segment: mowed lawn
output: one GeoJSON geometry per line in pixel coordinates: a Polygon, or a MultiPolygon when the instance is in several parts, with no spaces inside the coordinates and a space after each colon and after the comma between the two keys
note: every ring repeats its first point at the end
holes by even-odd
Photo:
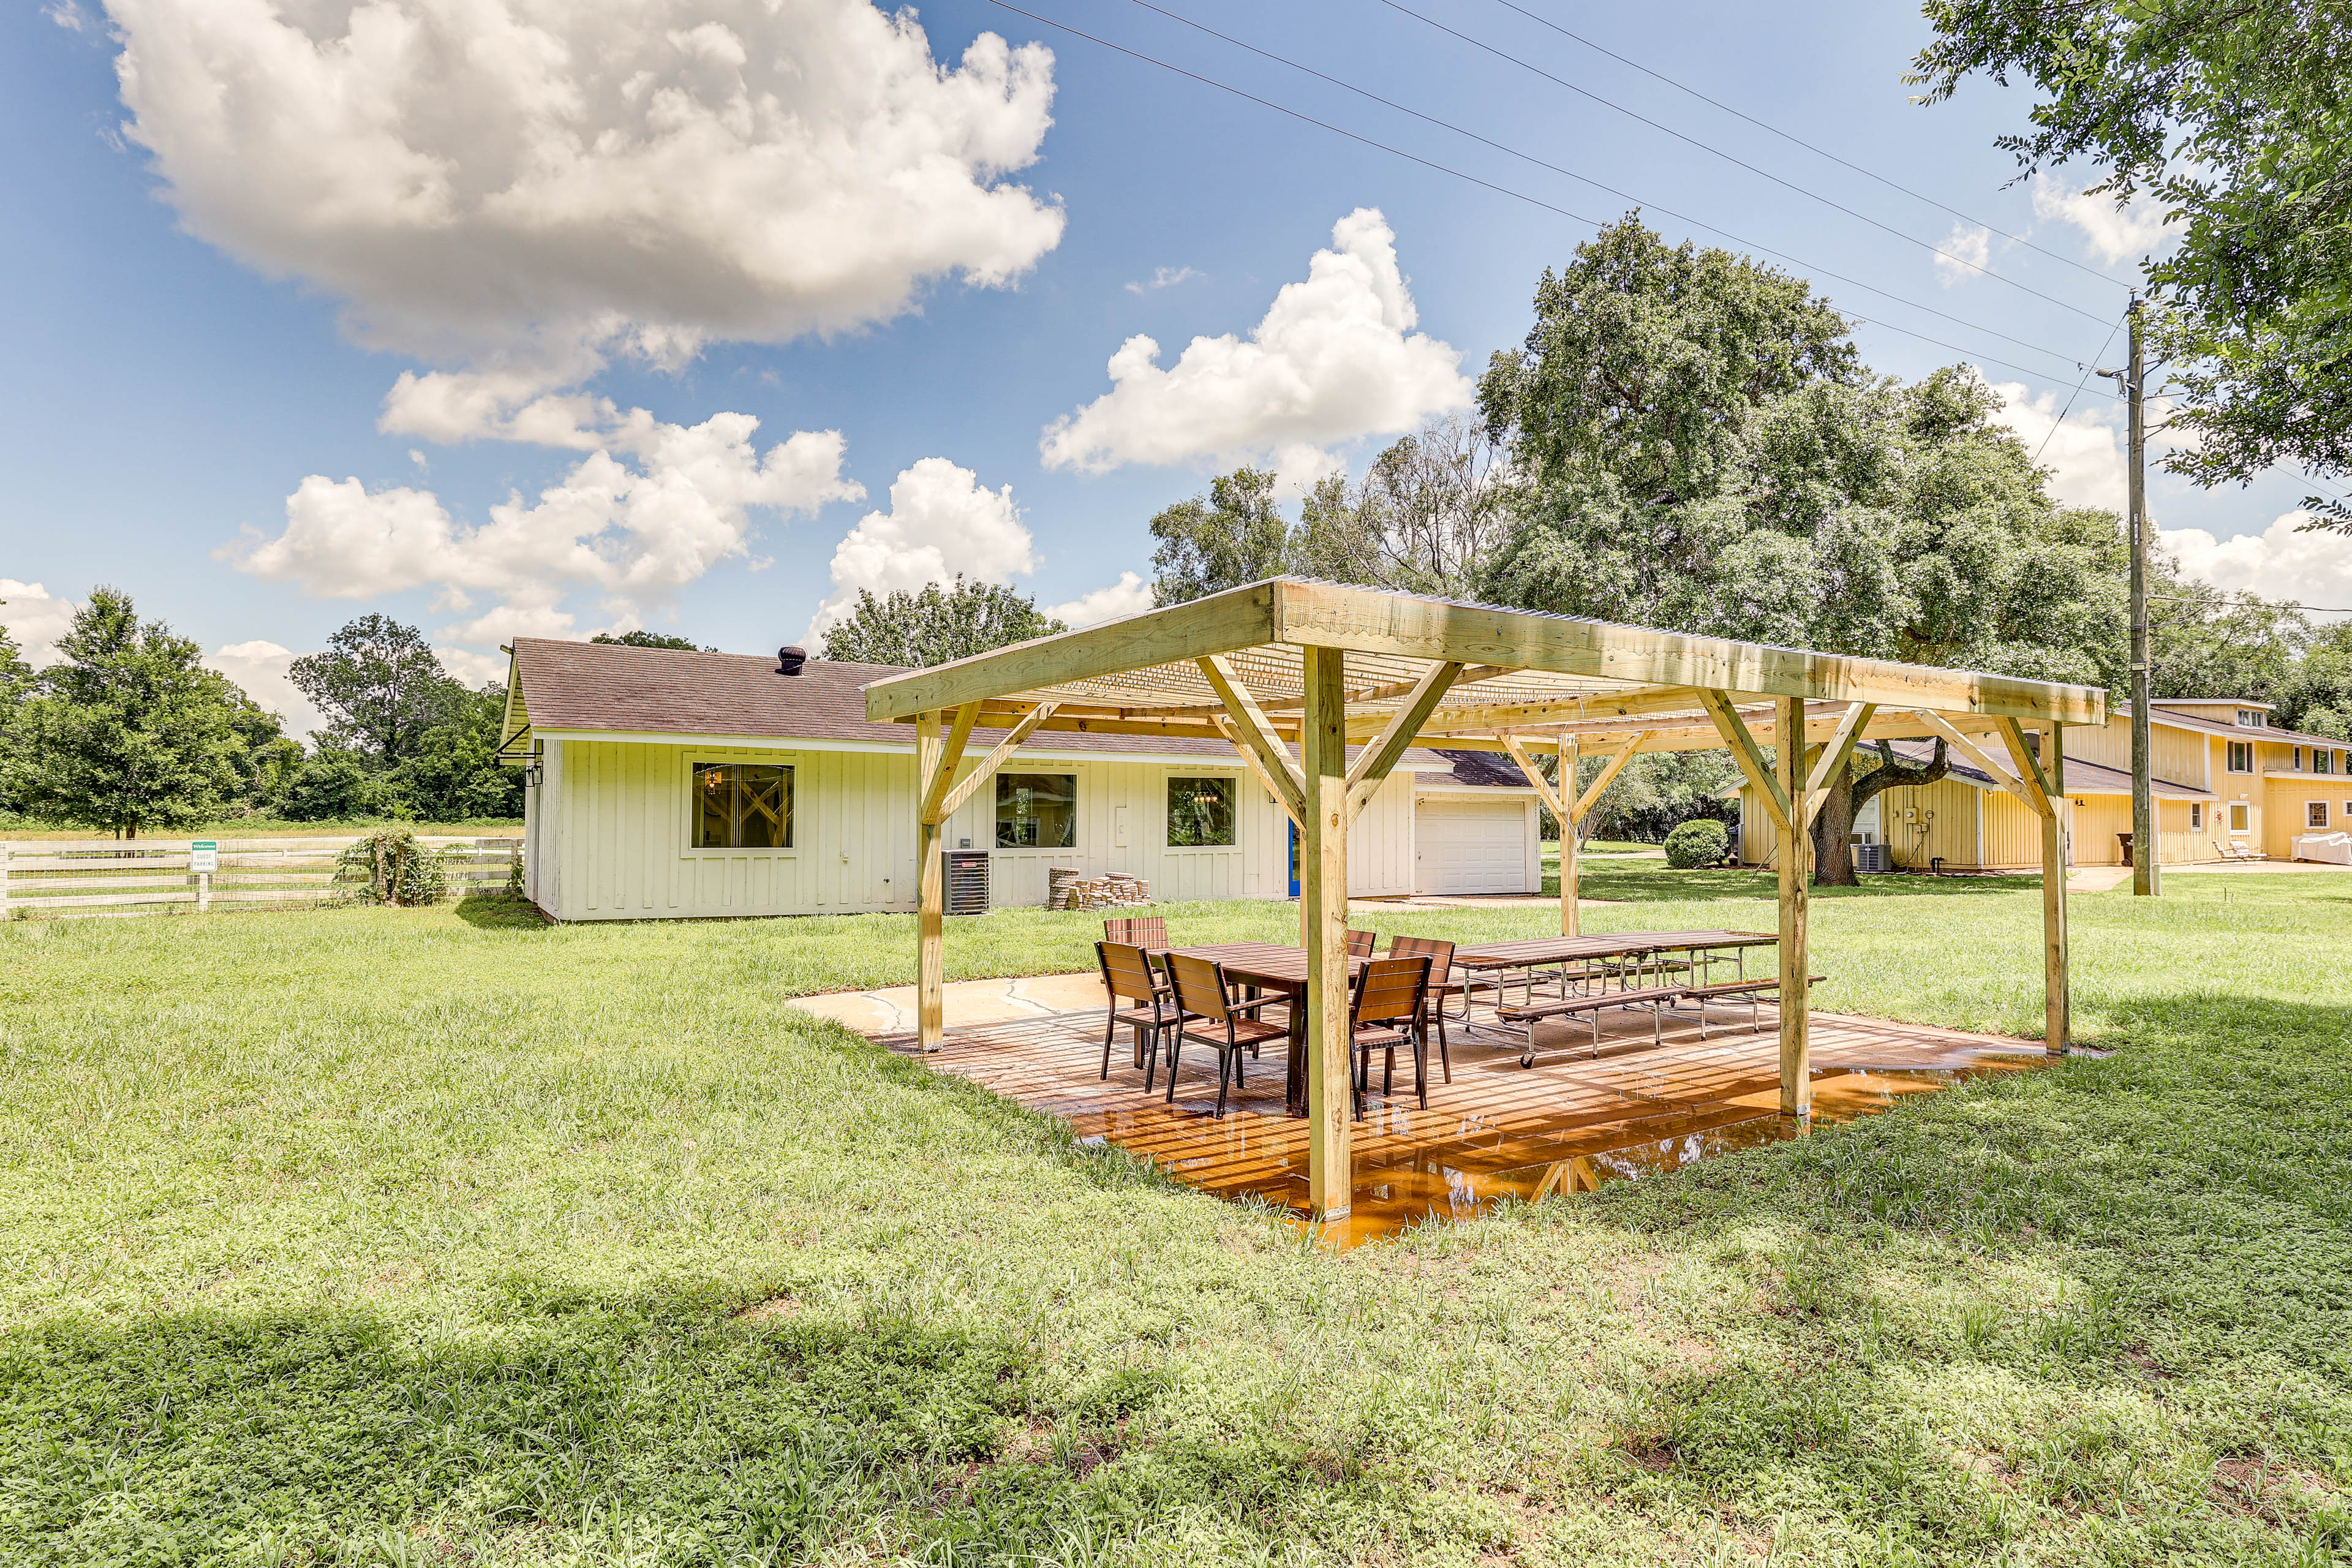
{"type": "MultiPolygon", "coordinates": [[[[2160,904],[2112,893],[2074,900],[2080,1026],[2106,1057],[1967,1086],[1815,1137],[1332,1256],[1274,1217],[1194,1194],[1023,1111],[793,1011],[793,994],[910,979],[913,922],[903,917],[543,929],[495,906],[0,926],[0,1560],[11,1563],[2310,1563],[2352,1555],[2352,878],[2175,877],[2160,904]]],[[[2030,882],[1888,883],[1815,902],[1822,1005],[2025,1034],[2040,1027],[2038,894],[2030,882]]],[[[1769,924],[1769,878],[1592,862],[1593,927],[1769,924]]],[[[950,924],[952,974],[1081,968],[1097,917],[1037,912],[950,924]]],[[[1543,910],[1394,911],[1370,924],[1465,938],[1541,931],[1543,910]]],[[[1288,906],[1171,909],[1179,940],[1295,931],[1288,906]]]]}

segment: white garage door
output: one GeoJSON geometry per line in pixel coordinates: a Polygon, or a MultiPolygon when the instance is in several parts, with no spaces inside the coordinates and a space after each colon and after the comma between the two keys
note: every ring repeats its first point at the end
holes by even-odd
{"type": "Polygon", "coordinates": [[[1521,799],[1487,800],[1430,797],[1417,802],[1415,821],[1416,892],[1442,894],[1519,893],[1534,884],[1526,862],[1526,808],[1521,799]]]}

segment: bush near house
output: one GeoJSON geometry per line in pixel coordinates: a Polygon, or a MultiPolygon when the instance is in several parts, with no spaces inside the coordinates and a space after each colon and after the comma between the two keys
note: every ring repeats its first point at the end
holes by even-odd
{"type": "Polygon", "coordinates": [[[1664,847],[1668,866],[1685,869],[1715,865],[1723,860],[1728,849],[1728,834],[1724,823],[1712,819],[1695,819],[1682,824],[1668,834],[1664,847]]]}

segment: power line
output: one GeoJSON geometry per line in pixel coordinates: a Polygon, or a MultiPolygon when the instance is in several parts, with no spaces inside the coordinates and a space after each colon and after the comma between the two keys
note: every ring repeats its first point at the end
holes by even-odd
{"type": "Polygon", "coordinates": [[[1879,184],[2116,287],[2127,289],[2132,286],[2063,254],[2036,244],[2023,236],[2006,233],[1938,199],[1904,184],[1780,128],[1580,35],[1508,0],[1496,0],[1496,4],[1557,33],[1723,111],[1879,184]]]}
{"type": "Polygon", "coordinates": [[[1381,5],[1650,127],[1908,243],[2085,318],[2104,321],[2105,318],[1995,271],[1988,266],[1954,254],[1713,146],[1428,16],[1393,0],[1377,0],[1381,5]]]}
{"type": "Polygon", "coordinates": [[[1855,279],[1811,266],[1801,259],[1727,231],[1696,217],[1654,203],[1447,121],[1428,114],[1302,63],[1258,47],[1146,0],[1131,0],[1136,5],[1244,50],[1570,179],[1720,237],[1747,248],[1779,258],[1818,276],[1829,278],[2035,353],[2063,358],[2042,345],[1883,289],[1855,279]]]}
{"type": "MultiPolygon", "coordinates": [[[[989,0],[990,4],[1033,21],[1207,86],[1374,149],[1598,229],[1602,222],[1525,193],[1397,148],[1237,88],[1003,0],[989,0]]],[[[2052,379],[2047,373],[1962,348],[1886,321],[1857,317],[1853,319],[1959,353],[1983,363],[1997,365],[2038,379],[2052,379]]],[[[1854,285],[1906,304],[1910,302],[1863,283],[1854,285]]]]}
{"type": "Polygon", "coordinates": [[[2084,374],[2059,416],[2045,434],[2032,460],[2033,464],[2038,465],[2042,453],[2059,427],[2069,415],[2074,403],[2096,373],[2095,361],[2104,357],[2122,322],[2119,319],[2099,348],[2090,364],[2083,366],[2084,374]]]}

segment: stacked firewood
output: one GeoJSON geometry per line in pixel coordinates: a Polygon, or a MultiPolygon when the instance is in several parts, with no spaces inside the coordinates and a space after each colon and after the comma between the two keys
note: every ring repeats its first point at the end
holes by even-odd
{"type": "Polygon", "coordinates": [[[1145,905],[1150,902],[1150,883],[1143,879],[1118,872],[1093,878],[1076,868],[1049,868],[1049,910],[1084,910],[1145,905]]]}

